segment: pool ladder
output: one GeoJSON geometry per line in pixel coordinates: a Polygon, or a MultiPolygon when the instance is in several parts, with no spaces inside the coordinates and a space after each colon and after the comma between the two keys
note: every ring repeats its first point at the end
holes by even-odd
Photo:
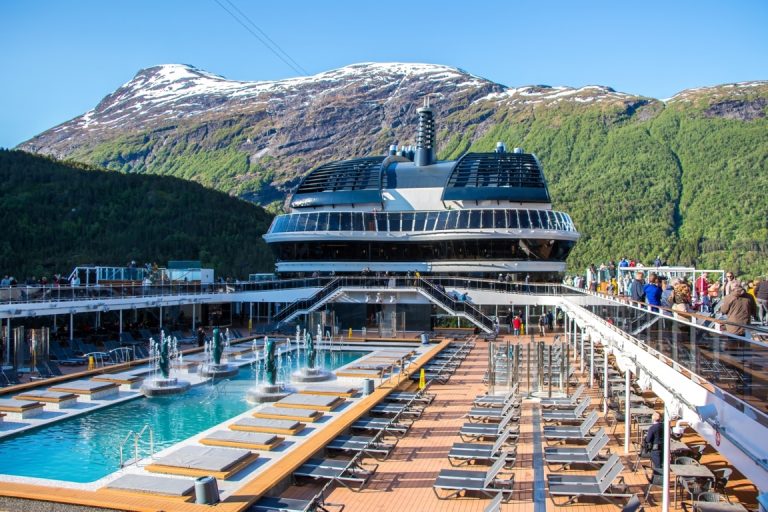
{"type": "Polygon", "coordinates": [[[129,465],[138,463],[141,458],[139,455],[139,441],[143,438],[144,434],[148,432],[149,438],[149,455],[151,458],[154,454],[154,433],[150,424],[145,424],[139,432],[130,431],[123,440],[119,446],[120,460],[120,468],[123,468],[129,465]],[[131,459],[125,460],[125,447],[132,439],[133,441],[134,457],[131,459]]]}

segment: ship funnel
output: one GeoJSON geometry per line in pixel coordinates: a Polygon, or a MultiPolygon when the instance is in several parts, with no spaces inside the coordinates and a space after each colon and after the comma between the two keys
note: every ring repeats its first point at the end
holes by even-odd
{"type": "Polygon", "coordinates": [[[506,151],[506,147],[504,143],[500,141],[496,143],[495,153],[505,153],[506,151]]]}
{"type": "Polygon", "coordinates": [[[391,156],[393,156],[397,154],[397,150],[398,148],[396,144],[393,144],[389,146],[389,149],[388,154],[391,156]]]}
{"type": "Polygon", "coordinates": [[[435,129],[433,116],[433,112],[429,105],[429,97],[427,96],[423,107],[418,109],[419,122],[416,143],[415,157],[414,160],[416,166],[428,166],[435,162],[434,148],[435,140],[435,129]]]}
{"type": "Polygon", "coordinates": [[[524,149],[517,147],[515,148],[514,149],[514,154],[522,154],[524,149]]]}

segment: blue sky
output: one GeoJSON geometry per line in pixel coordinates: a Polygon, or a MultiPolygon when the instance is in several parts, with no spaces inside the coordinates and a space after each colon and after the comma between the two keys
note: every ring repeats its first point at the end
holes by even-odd
{"type": "MultiPolygon", "coordinates": [[[[223,5],[232,2],[311,74],[357,62],[374,61],[430,62],[454,66],[509,86],[536,84],[579,86],[594,84],[607,85],[621,91],[664,99],[685,88],[768,78],[768,2],[764,0],[634,2],[598,1],[410,1],[366,2],[361,1],[217,0],[223,5]]],[[[0,147],[11,147],[48,128],[84,113],[142,68],[165,63],[186,63],[237,80],[274,80],[298,75],[241,26],[214,0],[2,0],[0,8],[0,147]]]]}

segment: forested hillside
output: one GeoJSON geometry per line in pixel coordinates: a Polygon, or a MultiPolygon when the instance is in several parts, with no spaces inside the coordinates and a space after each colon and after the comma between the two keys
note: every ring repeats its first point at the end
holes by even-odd
{"type": "Polygon", "coordinates": [[[166,263],[170,260],[201,260],[204,266],[214,268],[218,276],[247,277],[248,272],[273,271],[273,259],[261,236],[268,228],[272,218],[261,207],[182,179],[160,176],[127,174],[95,169],[81,164],[65,163],[19,151],[0,150],[0,217],[3,221],[3,235],[0,241],[0,274],[11,274],[21,281],[31,276],[51,278],[54,273],[68,274],[76,265],[89,264],[123,266],[129,261],[166,263]]]}

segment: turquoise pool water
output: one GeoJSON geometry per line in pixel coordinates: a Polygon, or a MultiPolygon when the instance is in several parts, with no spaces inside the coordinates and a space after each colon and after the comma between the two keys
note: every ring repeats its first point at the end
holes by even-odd
{"type": "MultiPolygon", "coordinates": [[[[147,399],[142,398],[118,404],[77,417],[55,423],[26,433],[0,440],[0,473],[84,483],[94,481],[119,469],[120,462],[119,445],[130,431],[138,432],[148,423],[154,431],[155,452],[161,450],[240,414],[253,407],[245,401],[245,391],[254,384],[254,371],[246,365],[232,380],[193,387],[188,393],[179,396],[147,399]]],[[[342,351],[332,353],[324,352],[322,365],[326,368],[337,368],[358,359],[364,352],[342,351]]],[[[148,456],[148,436],[145,433],[139,456],[148,456]]],[[[133,458],[133,441],[125,446],[125,458],[133,458]]]]}

